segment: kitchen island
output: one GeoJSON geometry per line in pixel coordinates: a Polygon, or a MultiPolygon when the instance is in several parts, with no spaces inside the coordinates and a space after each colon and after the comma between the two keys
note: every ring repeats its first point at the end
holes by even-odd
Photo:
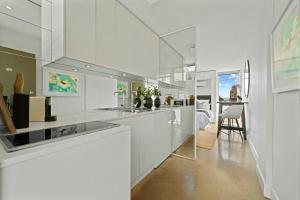
{"type": "MultiPolygon", "coordinates": [[[[184,107],[166,107],[156,110],[135,113],[112,110],[92,110],[81,113],[58,116],[57,122],[37,122],[31,123],[29,128],[17,130],[19,133],[38,130],[79,123],[97,121],[104,121],[122,125],[116,128],[107,130],[101,133],[96,133],[89,136],[87,135],[32,148],[11,153],[7,153],[4,148],[0,147],[0,169],[4,178],[8,172],[4,169],[8,166],[14,166],[14,164],[21,163],[36,157],[40,157],[43,161],[41,165],[33,164],[27,167],[20,166],[20,174],[21,180],[28,181],[31,176],[37,179],[44,178],[49,179],[49,185],[53,184],[62,187],[67,184],[62,181],[62,185],[53,183],[64,176],[60,173],[54,173],[60,166],[73,169],[74,174],[78,170],[84,170],[88,173],[78,173],[78,177],[70,178],[71,171],[65,177],[75,183],[79,180],[88,180],[83,178],[93,174],[98,174],[102,183],[93,182],[99,186],[106,182],[105,186],[106,194],[112,190],[107,187],[110,184],[120,183],[115,178],[120,178],[128,182],[128,194],[130,194],[130,187],[134,186],[151,171],[162,163],[174,151],[173,136],[174,128],[178,133],[178,121],[175,114],[182,110],[182,113],[193,115],[194,111],[194,106],[186,106],[184,107]],[[101,144],[101,138],[106,138],[105,135],[110,135],[112,139],[110,140],[111,144],[106,146],[101,144]],[[62,152],[62,157],[49,159],[43,155],[57,155],[56,152],[62,152]],[[94,143],[94,149],[88,149],[80,145],[88,142],[94,143]],[[32,173],[37,172],[37,175],[26,176],[25,171],[32,169],[32,173]],[[68,149],[78,148],[77,152],[65,151],[68,149]],[[173,120],[177,121],[176,129],[174,127],[173,120]],[[77,169],[69,163],[76,165],[80,164],[77,169]],[[95,142],[96,138],[99,138],[99,143],[95,142]],[[66,161],[72,157],[74,161],[66,161]],[[44,171],[51,171],[44,174],[44,171]],[[100,178],[101,176],[105,176],[106,178],[100,178]],[[112,176],[110,181],[108,176],[112,176]],[[54,164],[54,167],[48,167],[54,164]],[[128,136],[130,131],[131,137],[128,136]],[[123,132],[125,134],[117,134],[123,132]]],[[[192,130],[194,121],[188,121],[183,124],[182,130],[192,130]]],[[[37,186],[33,187],[27,185],[34,191],[36,187],[41,191],[49,191],[43,186],[44,190],[37,186]]],[[[9,190],[18,186],[12,184],[8,184],[9,190]]],[[[177,140],[176,146],[180,145],[177,140]]],[[[125,182],[120,182],[124,185],[126,185],[125,182]]],[[[24,189],[29,190],[26,186],[24,189]]],[[[34,180],[37,182],[42,180],[34,180]]]]}
{"type": "MultiPolygon", "coordinates": [[[[118,126],[113,128],[89,133],[37,146],[8,153],[4,148],[4,144],[0,145],[0,200],[14,200],[18,199],[27,200],[78,200],[87,199],[91,200],[106,199],[117,200],[130,199],[130,127],[124,126],[118,126]]],[[[30,138],[29,136],[29,141],[36,139],[36,137],[30,138]]]]}

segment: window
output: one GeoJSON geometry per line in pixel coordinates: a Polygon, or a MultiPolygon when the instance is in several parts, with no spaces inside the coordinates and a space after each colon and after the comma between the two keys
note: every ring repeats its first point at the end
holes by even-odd
{"type": "Polygon", "coordinates": [[[219,87],[219,97],[223,98],[226,102],[227,101],[230,99],[230,91],[233,85],[239,87],[240,81],[240,76],[239,72],[234,72],[232,73],[221,73],[218,75],[219,87]]]}

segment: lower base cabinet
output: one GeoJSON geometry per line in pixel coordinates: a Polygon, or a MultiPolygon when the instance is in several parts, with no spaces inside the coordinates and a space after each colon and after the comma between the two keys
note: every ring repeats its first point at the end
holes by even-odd
{"type": "Polygon", "coordinates": [[[159,165],[172,153],[171,148],[171,128],[172,124],[171,119],[171,111],[167,111],[165,112],[150,113],[140,116],[124,119],[113,121],[115,123],[130,126],[131,128],[131,186],[133,187],[146,175],[152,170],[159,165]]]}
{"type": "Polygon", "coordinates": [[[128,127],[126,131],[118,132],[107,134],[107,132],[112,130],[103,131],[72,138],[49,144],[47,148],[39,147],[34,147],[42,149],[29,155],[20,156],[19,160],[5,166],[0,166],[0,200],[102,200],[130,200],[130,132],[128,127]]]}

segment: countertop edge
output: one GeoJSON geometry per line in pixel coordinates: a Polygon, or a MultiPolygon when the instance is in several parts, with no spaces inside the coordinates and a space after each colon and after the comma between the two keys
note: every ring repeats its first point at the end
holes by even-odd
{"type": "Polygon", "coordinates": [[[99,131],[102,134],[95,132],[95,134],[91,133],[91,134],[82,135],[58,141],[51,143],[45,144],[27,149],[17,151],[8,153],[4,148],[1,144],[0,146],[0,153],[3,157],[0,157],[0,169],[11,166],[12,165],[46,155],[61,151],[67,148],[71,148],[74,146],[86,143],[94,140],[95,138],[100,139],[114,135],[126,132],[129,132],[131,128],[128,126],[120,125],[119,127],[115,127],[110,129],[99,131]]]}
{"type": "MultiPolygon", "coordinates": [[[[195,107],[193,106],[181,106],[183,107],[178,107],[162,108],[159,110],[150,111],[137,113],[124,112],[120,111],[95,110],[91,110],[80,113],[75,113],[71,114],[61,115],[57,117],[58,120],[54,122],[31,122],[29,126],[29,128],[19,129],[18,128],[17,133],[21,133],[26,132],[39,130],[43,129],[52,128],[69,125],[80,123],[90,122],[95,121],[102,121],[112,123],[110,122],[115,121],[127,118],[132,118],[146,115],[159,113],[162,112],[169,112],[173,110],[180,109],[190,109],[195,107]]],[[[4,134],[10,134],[8,133],[1,133],[4,134]]]]}

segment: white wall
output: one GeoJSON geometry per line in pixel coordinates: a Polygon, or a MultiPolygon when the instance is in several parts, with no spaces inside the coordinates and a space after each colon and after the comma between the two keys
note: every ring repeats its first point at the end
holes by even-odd
{"type": "Polygon", "coordinates": [[[257,173],[263,192],[266,196],[270,196],[271,180],[270,168],[271,156],[269,154],[272,142],[272,132],[271,127],[273,115],[272,114],[273,105],[271,89],[269,61],[269,43],[268,36],[269,38],[268,28],[270,26],[270,19],[272,16],[272,9],[265,0],[257,9],[258,14],[262,18],[257,20],[257,25],[256,27],[257,35],[256,39],[248,50],[251,72],[251,83],[250,88],[249,103],[247,107],[248,113],[248,123],[249,143],[257,163],[257,173]]]}
{"type": "MultiPolygon", "coordinates": [[[[273,143],[273,168],[272,181],[273,179],[272,195],[280,200],[290,199],[291,200],[300,200],[300,129],[299,125],[300,119],[300,91],[298,90],[274,95],[274,100],[273,143]]],[[[273,23],[278,19],[290,0],[274,0],[274,14],[272,19],[273,23]]]]}
{"type": "Polygon", "coordinates": [[[81,112],[85,110],[85,102],[86,98],[85,97],[86,93],[85,86],[86,77],[84,73],[79,73],[79,77],[80,81],[79,86],[79,92],[80,96],[76,97],[52,97],[52,114],[55,115],[59,115],[68,114],[77,113],[81,112]]]}
{"type": "Polygon", "coordinates": [[[86,74],[86,79],[86,109],[88,110],[100,108],[110,108],[117,107],[118,99],[117,94],[113,93],[117,90],[117,81],[118,80],[109,78],[93,75],[86,74]]]}
{"type": "Polygon", "coordinates": [[[276,20],[281,14],[283,10],[286,6],[289,0],[267,0],[261,3],[260,12],[261,20],[258,21],[258,30],[259,36],[257,42],[250,51],[252,56],[252,78],[250,90],[249,105],[249,121],[250,145],[257,161],[257,173],[265,195],[277,200],[299,200],[300,196],[299,192],[300,188],[300,152],[299,148],[300,144],[300,131],[299,127],[300,115],[300,94],[299,90],[276,94],[272,94],[271,89],[270,43],[270,35],[272,27],[276,20]]]}

